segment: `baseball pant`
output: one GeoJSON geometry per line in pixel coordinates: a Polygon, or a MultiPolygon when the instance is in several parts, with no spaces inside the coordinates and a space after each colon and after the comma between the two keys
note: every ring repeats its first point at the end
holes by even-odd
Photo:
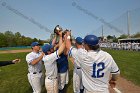
{"type": "Polygon", "coordinates": [[[42,74],[43,73],[38,73],[34,74],[32,73],[28,73],[27,76],[28,76],[28,80],[33,90],[33,93],[41,93],[42,85],[44,84],[44,80],[42,74]]]}
{"type": "Polygon", "coordinates": [[[48,93],[58,93],[58,79],[56,78],[50,78],[46,77],[45,80],[45,85],[47,92],[48,93]]]}
{"type": "Polygon", "coordinates": [[[67,70],[66,74],[67,72],[66,79],[66,84],[68,84],[69,80],[69,70],[67,70]]]}
{"type": "Polygon", "coordinates": [[[83,89],[82,78],[82,76],[81,69],[79,69],[75,68],[73,74],[73,87],[74,93],[80,93],[80,90],[83,89]]]}
{"type": "Polygon", "coordinates": [[[65,86],[65,84],[68,84],[69,79],[68,75],[69,77],[68,72],[68,71],[64,73],[58,73],[58,81],[59,89],[62,90],[65,86]]]}

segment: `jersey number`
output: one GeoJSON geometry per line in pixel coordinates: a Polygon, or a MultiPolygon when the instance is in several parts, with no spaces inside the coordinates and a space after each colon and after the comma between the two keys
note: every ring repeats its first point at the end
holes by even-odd
{"type": "Polygon", "coordinates": [[[103,77],[104,75],[105,74],[100,72],[103,71],[105,67],[105,64],[102,62],[99,63],[97,64],[98,63],[94,63],[93,66],[93,73],[92,77],[97,78],[103,77]]]}

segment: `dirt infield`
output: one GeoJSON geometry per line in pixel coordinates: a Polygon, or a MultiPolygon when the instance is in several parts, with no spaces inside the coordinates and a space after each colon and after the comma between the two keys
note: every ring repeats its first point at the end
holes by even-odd
{"type": "Polygon", "coordinates": [[[14,53],[27,52],[31,52],[31,49],[23,49],[21,50],[8,50],[0,51],[0,54],[7,53],[14,53]]]}
{"type": "MultiPolygon", "coordinates": [[[[135,85],[131,82],[121,77],[120,76],[117,82],[117,86],[116,87],[123,93],[140,93],[140,87],[135,85]]],[[[110,89],[111,93],[117,93],[112,89],[110,89]]]]}
{"type": "MultiPolygon", "coordinates": [[[[135,85],[131,82],[121,77],[120,77],[117,82],[117,86],[116,87],[123,93],[140,93],[140,86],[137,86],[135,85]]],[[[27,52],[31,52],[31,49],[24,49],[22,50],[12,50],[0,51],[0,54],[5,53],[14,53],[27,52]]],[[[110,93],[117,93],[112,89],[110,88],[110,93]]]]}

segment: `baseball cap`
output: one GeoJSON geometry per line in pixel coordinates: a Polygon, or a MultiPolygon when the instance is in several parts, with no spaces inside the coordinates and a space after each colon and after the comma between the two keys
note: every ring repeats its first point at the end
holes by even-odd
{"type": "Polygon", "coordinates": [[[43,44],[42,51],[45,53],[51,49],[52,47],[53,49],[53,46],[48,44],[45,44],[44,46],[43,44]]]}
{"type": "Polygon", "coordinates": [[[31,47],[37,46],[40,45],[38,42],[32,42],[31,47]]]}
{"type": "Polygon", "coordinates": [[[84,39],[84,43],[89,45],[94,46],[98,44],[99,42],[99,40],[97,36],[93,35],[87,35],[84,39]]]}
{"type": "Polygon", "coordinates": [[[76,39],[76,43],[81,44],[83,43],[83,39],[81,37],[77,37],[76,39]]]}

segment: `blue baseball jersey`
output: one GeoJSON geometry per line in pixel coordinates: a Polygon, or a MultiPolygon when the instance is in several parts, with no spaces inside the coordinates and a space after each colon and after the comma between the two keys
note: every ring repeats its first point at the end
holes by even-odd
{"type": "Polygon", "coordinates": [[[68,69],[68,61],[67,56],[62,53],[60,56],[60,58],[55,61],[57,61],[58,73],[65,73],[68,69]]]}

